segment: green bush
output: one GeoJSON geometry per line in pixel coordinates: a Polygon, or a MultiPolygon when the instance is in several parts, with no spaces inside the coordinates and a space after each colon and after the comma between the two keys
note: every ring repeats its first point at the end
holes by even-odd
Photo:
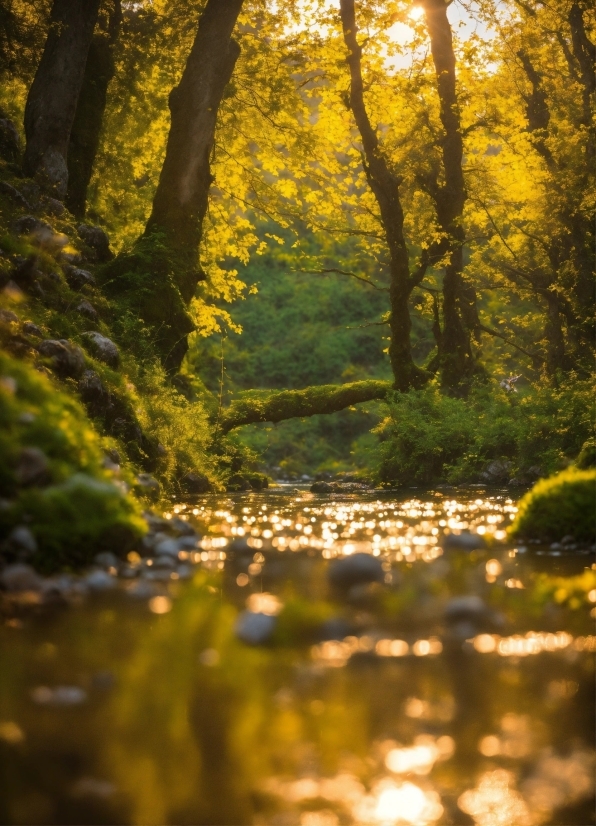
{"type": "Polygon", "coordinates": [[[443,482],[455,483],[479,481],[483,470],[490,462],[501,459],[510,463],[510,477],[522,476],[530,469],[546,475],[560,470],[574,460],[586,439],[591,435],[594,404],[592,381],[575,381],[555,389],[546,385],[526,388],[518,395],[507,395],[497,384],[478,386],[466,400],[443,395],[435,382],[422,390],[406,394],[394,393],[388,404],[389,414],[377,429],[380,440],[377,456],[377,474],[380,482],[397,485],[428,485],[443,482]]]}
{"type": "Polygon", "coordinates": [[[547,542],[557,541],[567,535],[572,535],[576,541],[594,543],[596,536],[596,470],[592,469],[583,471],[570,469],[547,479],[540,480],[520,501],[517,516],[510,529],[510,536],[547,542]]]}

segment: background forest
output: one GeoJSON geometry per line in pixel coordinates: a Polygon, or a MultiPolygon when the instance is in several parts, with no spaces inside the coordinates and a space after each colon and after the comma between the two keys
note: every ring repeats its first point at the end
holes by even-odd
{"type": "MultiPolygon", "coordinates": [[[[489,481],[524,485],[566,466],[591,450],[594,280],[594,11],[582,0],[561,3],[421,0],[417,2],[224,0],[217,2],[5,0],[0,5],[3,266],[4,300],[10,315],[20,301],[41,334],[86,351],[87,378],[56,368],[56,355],[10,327],[23,319],[6,317],[5,351],[29,364],[41,360],[67,393],[82,401],[99,445],[110,446],[133,473],[150,472],[163,492],[244,483],[257,468],[282,478],[351,471],[383,484],[404,485],[489,481]],[[118,349],[113,364],[96,347],[98,334],[118,349]]],[[[12,436],[5,449],[10,455],[26,436],[12,436]]]]}

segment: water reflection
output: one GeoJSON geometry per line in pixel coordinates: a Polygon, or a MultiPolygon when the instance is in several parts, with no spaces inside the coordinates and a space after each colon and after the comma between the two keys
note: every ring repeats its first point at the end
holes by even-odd
{"type": "Polygon", "coordinates": [[[0,673],[0,821],[5,823],[250,824],[257,826],[412,826],[469,822],[482,826],[593,823],[594,679],[596,572],[588,556],[555,559],[503,543],[504,529],[515,512],[515,503],[505,496],[433,494],[406,498],[350,497],[326,498],[275,492],[175,506],[170,516],[197,524],[203,536],[199,545],[182,552],[178,567],[161,569],[134,551],[127,560],[135,576],[102,595],[62,610],[11,614],[0,630],[3,666],[0,673]],[[327,580],[328,566],[363,552],[376,560],[381,574],[373,581],[333,590],[327,580]],[[238,618],[242,613],[265,618],[272,632],[263,645],[246,645],[237,638],[238,618]]]}

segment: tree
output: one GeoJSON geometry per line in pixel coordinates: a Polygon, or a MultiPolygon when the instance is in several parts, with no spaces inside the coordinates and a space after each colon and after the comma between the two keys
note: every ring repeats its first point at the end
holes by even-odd
{"type": "Polygon", "coordinates": [[[98,14],[100,0],[54,0],[50,17],[50,25],[43,53],[27,98],[24,121],[26,138],[24,169],[26,174],[37,177],[54,191],[59,198],[65,198],[68,181],[67,155],[71,132],[83,79],[89,49],[98,14]]]}
{"type": "Polygon", "coordinates": [[[150,216],[135,253],[121,255],[108,272],[110,292],[127,300],[129,307],[153,328],[157,347],[166,368],[172,372],[178,371],[188,347],[187,336],[195,328],[187,311],[198,285],[205,277],[198,260],[210,188],[212,183],[211,156],[219,107],[240,52],[240,46],[231,36],[244,0],[208,0],[200,18],[197,32],[179,84],[171,91],[169,99],[171,122],[164,161],[150,216]]]}
{"type": "Polygon", "coordinates": [[[438,336],[438,362],[443,386],[449,389],[464,388],[476,370],[470,339],[471,332],[478,330],[479,322],[476,309],[476,297],[474,287],[465,281],[463,276],[465,235],[463,217],[466,195],[463,166],[464,147],[456,79],[456,61],[451,28],[447,15],[448,4],[443,0],[420,0],[424,10],[436,77],[436,86],[440,104],[440,118],[443,130],[440,142],[442,161],[442,181],[431,167],[428,174],[420,176],[435,205],[439,227],[444,235],[443,247],[446,259],[442,290],[443,327],[438,336]]]}
{"type": "Polygon", "coordinates": [[[68,171],[68,186],[66,198],[66,206],[76,217],[81,219],[85,217],[88,187],[91,179],[99,145],[100,137],[107,100],[108,86],[115,73],[114,49],[118,38],[122,20],[121,0],[110,0],[107,10],[99,17],[98,28],[91,42],[86,63],[85,72],[70,137],[67,159],[68,171]]]}
{"type": "Polygon", "coordinates": [[[567,1],[554,7],[531,2],[513,4],[507,17],[488,0],[482,6],[485,17],[499,32],[493,46],[493,59],[499,64],[491,82],[498,113],[490,135],[495,151],[481,161],[487,174],[474,197],[483,214],[476,215],[476,227],[490,236],[490,244],[478,248],[474,260],[503,288],[535,299],[543,315],[542,343],[546,373],[555,383],[562,371],[590,371],[593,352],[594,274],[594,125],[590,111],[594,97],[594,46],[589,36],[595,24],[586,4],[567,1]]]}
{"type": "Polygon", "coordinates": [[[429,262],[428,254],[424,255],[420,264],[412,273],[410,269],[409,254],[404,231],[404,213],[400,197],[401,178],[390,166],[375,129],[371,125],[364,101],[364,90],[361,66],[362,49],[357,38],[358,33],[354,0],[340,0],[341,18],[344,40],[348,50],[347,60],[350,71],[350,84],[349,105],[357,125],[363,144],[362,161],[367,180],[379,207],[381,223],[389,252],[390,264],[390,280],[389,289],[391,338],[389,348],[389,355],[394,377],[395,388],[401,391],[422,386],[429,377],[414,363],[410,341],[411,323],[408,303],[412,292],[424,278],[429,262]]]}

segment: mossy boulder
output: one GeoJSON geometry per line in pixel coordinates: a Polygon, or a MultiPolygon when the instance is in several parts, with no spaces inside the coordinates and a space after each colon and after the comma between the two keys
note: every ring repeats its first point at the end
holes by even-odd
{"type": "MultiPolygon", "coordinates": [[[[86,416],[80,404],[28,364],[0,352],[0,518],[0,536],[8,536],[14,528],[25,525],[35,538],[37,549],[28,561],[46,573],[65,568],[76,568],[90,563],[99,549],[125,552],[146,529],[140,514],[140,506],[111,471],[105,468],[102,440],[86,416]]],[[[10,557],[11,549],[0,544],[0,553],[10,557]]]]}
{"type": "Polygon", "coordinates": [[[510,529],[510,535],[515,538],[532,539],[548,542],[560,541],[563,537],[570,535],[578,542],[590,544],[595,541],[596,529],[596,469],[583,470],[569,469],[547,479],[541,480],[521,499],[517,516],[510,529]]]}
{"type": "Polygon", "coordinates": [[[38,549],[32,561],[36,568],[45,573],[64,568],[77,568],[90,564],[97,553],[108,550],[121,555],[130,549],[146,530],[146,525],[134,500],[113,482],[100,480],[79,472],[63,483],[42,489],[31,489],[23,493],[14,511],[17,519],[27,517],[29,526],[37,541],[38,549]]]}

